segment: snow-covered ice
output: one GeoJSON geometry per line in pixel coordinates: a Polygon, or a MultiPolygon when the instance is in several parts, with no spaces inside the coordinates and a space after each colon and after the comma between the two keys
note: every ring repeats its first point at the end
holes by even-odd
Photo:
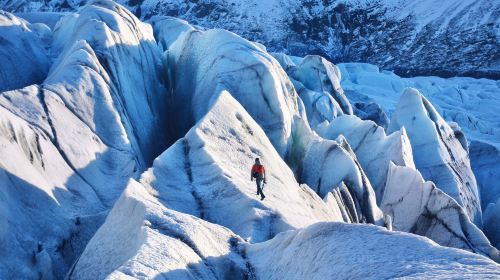
{"type": "Polygon", "coordinates": [[[45,24],[31,24],[26,21],[11,14],[0,10],[0,39],[1,43],[0,54],[0,91],[10,90],[24,87],[33,84],[42,82],[48,72],[50,65],[48,50],[51,38],[51,31],[45,24]]]}
{"type": "MultiPolygon", "coordinates": [[[[109,0],[96,0],[80,7],[76,13],[17,14],[25,19],[0,11],[0,47],[4,65],[0,74],[0,278],[89,279],[171,278],[176,279],[235,279],[414,278],[499,278],[499,266],[483,256],[499,262],[498,251],[491,245],[500,246],[498,169],[500,165],[498,133],[498,85],[495,81],[460,78],[446,80],[435,77],[402,78],[369,64],[333,64],[317,54],[301,57],[267,53],[267,47],[222,29],[206,29],[173,17],[156,16],[143,23],[123,7],[109,0]],[[250,167],[258,156],[267,169],[266,199],[260,200],[250,176],[250,167]]],[[[259,4],[259,8],[274,7],[278,2],[259,4]]],[[[76,7],[77,2],[62,4],[76,7]]]]}
{"type": "Polygon", "coordinates": [[[180,213],[167,208],[147,192],[145,188],[132,179],[103,224],[90,242],[81,256],[67,275],[67,279],[152,279],[156,277],[167,279],[226,279],[231,276],[240,279],[251,276],[247,260],[240,254],[242,239],[224,227],[209,223],[193,216],[180,213]]]}
{"type": "Polygon", "coordinates": [[[385,192],[381,204],[381,208],[392,217],[393,229],[417,234],[428,237],[443,246],[454,247],[485,255],[499,262],[500,254],[498,250],[493,247],[479,228],[472,223],[462,207],[452,198],[438,188],[431,181],[424,181],[420,173],[413,168],[398,166],[391,163],[388,172],[385,192]]]}
{"type": "Polygon", "coordinates": [[[314,224],[306,228],[281,233],[271,240],[255,244],[247,242],[226,228],[207,222],[195,217],[168,209],[140,184],[131,180],[103,225],[92,239],[82,255],[68,274],[68,279],[131,279],[136,278],[151,279],[155,278],[174,279],[326,279],[334,278],[339,279],[361,278],[366,279],[385,279],[399,277],[410,279],[438,279],[461,278],[495,279],[500,276],[500,266],[485,257],[460,250],[442,247],[426,238],[399,232],[391,232],[375,226],[327,222],[314,224]],[[317,260],[304,265],[306,260],[317,260]]]}
{"type": "Polygon", "coordinates": [[[236,233],[252,242],[259,242],[270,238],[282,231],[306,226],[318,221],[342,221],[340,217],[331,211],[318,195],[306,186],[298,184],[292,172],[273,147],[264,132],[243,108],[229,93],[224,91],[214,101],[213,106],[209,111],[184,137],[180,139],[155,160],[153,167],[142,175],[140,182],[157,192],[158,197],[168,208],[194,215],[229,228],[236,233]],[[250,167],[258,156],[266,168],[267,183],[264,188],[265,200],[261,201],[257,195],[255,182],[250,181],[250,167]]]}
{"type": "MultiPolygon", "coordinates": [[[[181,32],[178,38],[165,53],[170,76],[172,77],[173,91],[170,100],[170,107],[176,118],[171,131],[181,137],[208,111],[210,104],[219,92],[226,89],[241,104],[264,130],[280,155],[285,156],[289,145],[293,117],[299,114],[297,100],[297,95],[287,75],[274,58],[255,44],[225,30],[212,30],[204,31],[193,29],[181,32]]],[[[156,31],[160,42],[168,42],[172,35],[156,31]]],[[[154,25],[156,29],[166,25],[158,23],[154,25]]]]}
{"type": "Polygon", "coordinates": [[[404,128],[387,135],[383,128],[371,121],[362,120],[356,116],[350,115],[343,115],[336,118],[327,125],[321,125],[316,129],[319,135],[327,139],[335,139],[341,135],[346,138],[373,187],[376,192],[379,203],[384,191],[386,177],[390,162],[403,166],[414,167],[412,151],[409,139],[404,128]]]}
{"type": "Polygon", "coordinates": [[[405,127],[411,144],[416,168],[420,171],[425,179],[433,181],[436,186],[455,199],[465,210],[472,221],[480,227],[482,226],[480,197],[475,177],[470,166],[467,143],[462,135],[457,135],[443,119],[428,100],[415,89],[409,88],[404,91],[393,114],[387,132],[391,133],[405,127]]]}
{"type": "MultiPolygon", "coordinates": [[[[0,254],[0,270],[3,277],[33,278],[40,273],[46,277],[62,278],[102,221],[103,217],[119,196],[130,178],[138,176],[168,142],[160,128],[166,114],[160,113],[166,108],[163,96],[166,92],[160,81],[161,53],[155,43],[150,26],[141,23],[126,10],[108,1],[98,1],[81,9],[78,15],[72,14],[63,18],[54,30],[51,51],[61,52],[42,83],[15,90],[2,92],[0,96],[1,142],[2,188],[0,198],[2,204],[0,218],[2,226],[0,242],[5,251],[13,254],[0,254]]],[[[32,62],[35,67],[38,60],[32,58],[32,62]]],[[[38,43],[37,39],[33,37],[32,44],[38,43]]],[[[33,32],[25,30],[26,37],[33,32]]]]}
{"type": "Polygon", "coordinates": [[[411,279],[462,279],[466,278],[493,279],[500,277],[500,266],[486,258],[460,250],[441,247],[428,239],[409,234],[388,231],[375,226],[338,223],[319,223],[304,229],[282,233],[275,238],[266,242],[248,246],[247,254],[258,278],[273,279],[390,279],[398,278],[411,279]],[[304,260],[314,260],[304,266],[304,260]]]}

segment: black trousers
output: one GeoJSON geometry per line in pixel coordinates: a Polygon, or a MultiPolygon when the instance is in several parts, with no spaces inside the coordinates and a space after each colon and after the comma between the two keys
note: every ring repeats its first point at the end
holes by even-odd
{"type": "Polygon", "coordinates": [[[257,191],[257,195],[261,195],[261,197],[265,197],[265,195],[264,195],[262,187],[263,187],[263,179],[261,178],[256,178],[257,191]]]}

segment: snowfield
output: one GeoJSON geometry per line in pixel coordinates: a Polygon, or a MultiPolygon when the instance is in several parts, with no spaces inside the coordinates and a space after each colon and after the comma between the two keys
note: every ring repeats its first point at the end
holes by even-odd
{"type": "MultiPolygon", "coordinates": [[[[403,78],[368,64],[334,64],[318,54],[300,57],[268,52],[265,46],[221,29],[207,29],[173,17],[156,16],[144,23],[124,7],[110,0],[93,0],[71,13],[27,13],[18,16],[0,10],[0,60],[5,66],[0,69],[0,279],[384,279],[392,278],[425,279],[475,278],[480,279],[500,279],[500,186],[500,147],[499,86],[496,81],[483,79],[422,77],[403,78]],[[266,167],[265,200],[258,196],[249,171],[257,156],[266,167]]],[[[277,5],[260,3],[259,10],[277,5]]]]}

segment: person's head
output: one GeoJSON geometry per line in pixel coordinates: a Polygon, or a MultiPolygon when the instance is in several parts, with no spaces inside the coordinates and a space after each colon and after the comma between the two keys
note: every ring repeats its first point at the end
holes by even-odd
{"type": "Polygon", "coordinates": [[[256,158],[255,161],[256,164],[260,164],[260,159],[258,158],[256,158]]]}

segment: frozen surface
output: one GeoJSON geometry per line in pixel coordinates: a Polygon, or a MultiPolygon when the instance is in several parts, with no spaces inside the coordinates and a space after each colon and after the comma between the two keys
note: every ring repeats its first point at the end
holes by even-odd
{"type": "Polygon", "coordinates": [[[474,140],[470,143],[469,150],[469,154],[471,158],[471,165],[477,180],[480,187],[480,193],[482,206],[484,210],[489,203],[493,203],[500,198],[500,147],[484,142],[474,140]]]}
{"type": "Polygon", "coordinates": [[[50,67],[50,61],[48,55],[48,50],[52,34],[51,30],[46,26],[42,24],[31,24],[24,20],[4,11],[0,11],[0,39],[1,43],[0,56],[0,91],[10,90],[20,88],[43,81],[50,67]]]}
{"type": "MultiPolygon", "coordinates": [[[[137,159],[142,168],[146,168],[156,156],[166,148],[168,141],[165,129],[156,129],[165,126],[167,117],[166,104],[166,91],[161,74],[161,54],[154,39],[151,26],[140,21],[127,10],[111,1],[97,1],[80,9],[78,14],[69,14],[60,20],[54,30],[53,50],[62,53],[58,60],[64,66],[67,52],[83,41],[87,42],[94,52],[102,68],[95,72],[102,74],[110,93],[110,97],[120,115],[121,121],[128,133],[128,140],[136,152],[137,159]]],[[[47,82],[56,82],[71,80],[64,71],[59,71],[58,67],[53,67],[47,82]]],[[[64,87],[64,83],[59,83],[60,87],[64,87]]]]}
{"type": "Polygon", "coordinates": [[[374,122],[362,120],[355,116],[351,115],[342,115],[335,119],[330,124],[317,127],[317,132],[323,137],[327,139],[335,139],[341,135],[348,141],[359,162],[370,181],[377,195],[377,199],[379,203],[383,195],[387,172],[391,162],[401,166],[405,166],[414,167],[412,151],[409,139],[404,128],[387,135],[382,127],[378,126],[374,122]]]}
{"type": "Polygon", "coordinates": [[[340,217],[330,210],[320,197],[306,186],[297,183],[291,170],[280,157],[269,141],[264,132],[236,100],[227,92],[222,92],[214,102],[209,112],[183,137],[156,159],[152,168],[142,175],[141,183],[155,190],[159,199],[169,208],[200,217],[208,221],[225,226],[251,242],[258,242],[272,238],[275,234],[287,230],[306,226],[319,221],[341,221],[340,217]],[[255,182],[250,181],[250,169],[256,156],[260,158],[266,169],[267,183],[264,188],[265,200],[261,201],[257,195],[255,182]]]}
{"type": "Polygon", "coordinates": [[[381,226],[385,224],[382,211],[377,207],[375,193],[369,180],[363,170],[351,148],[343,136],[338,137],[335,141],[324,139],[313,134],[302,124],[301,129],[296,129],[296,133],[300,135],[294,138],[304,137],[295,144],[305,150],[295,153],[303,155],[299,169],[300,178],[325,200],[334,209],[338,209],[343,213],[347,213],[348,215],[343,214],[344,221],[358,223],[373,223],[381,226]],[[335,201],[337,205],[331,205],[335,201]]]}
{"type": "Polygon", "coordinates": [[[496,112],[500,104],[500,85],[498,81],[486,79],[477,79],[465,77],[457,77],[446,79],[432,76],[426,77],[402,78],[389,71],[381,70],[374,65],[359,63],[342,63],[338,65],[341,73],[341,85],[351,102],[357,101],[378,103],[390,117],[395,109],[401,94],[405,88],[410,87],[415,88],[430,101],[441,116],[447,121],[457,122],[469,140],[485,141],[495,145],[500,145],[500,115],[496,112]]]}
{"type": "Polygon", "coordinates": [[[487,258],[460,250],[441,247],[428,239],[404,233],[390,232],[376,226],[352,225],[341,223],[318,223],[303,229],[284,232],[269,241],[256,244],[248,243],[224,227],[206,222],[198,218],[168,209],[132,179],[103,225],[92,239],[77,263],[67,275],[68,279],[128,279],[132,278],[151,279],[278,279],[303,279],[358,278],[375,279],[401,277],[420,279],[425,278],[441,279],[460,278],[494,279],[500,276],[499,266],[487,258]],[[320,257],[315,261],[304,265],[304,261],[320,257]]]}
{"type": "Polygon", "coordinates": [[[467,214],[474,223],[481,227],[481,208],[478,190],[475,177],[470,166],[467,143],[463,135],[455,133],[452,129],[443,119],[428,100],[419,93],[417,89],[409,88],[404,90],[393,114],[387,131],[390,133],[405,127],[411,144],[416,168],[420,171],[425,179],[433,181],[436,186],[455,199],[459,204],[463,206],[467,214]]]}
{"type": "Polygon", "coordinates": [[[462,250],[441,247],[426,238],[398,232],[391,232],[375,226],[338,223],[319,223],[304,229],[283,233],[271,240],[263,243],[248,245],[247,256],[251,261],[257,278],[274,279],[389,279],[397,278],[414,279],[461,279],[465,278],[494,279],[500,277],[500,266],[488,259],[462,250]],[[304,260],[316,259],[304,266],[304,260]]]}
{"type": "Polygon", "coordinates": [[[66,13],[60,12],[29,12],[27,13],[15,13],[16,16],[22,18],[32,24],[41,23],[46,25],[51,29],[53,29],[62,16],[63,17],[66,13]]]}
{"type": "Polygon", "coordinates": [[[497,213],[500,213],[500,197],[495,203],[491,203],[485,208],[484,215],[484,231],[486,235],[490,240],[493,245],[500,250],[500,215],[497,213]]]}
{"type": "Polygon", "coordinates": [[[340,85],[340,71],[335,65],[318,55],[309,55],[303,58],[299,58],[287,55],[283,53],[274,53],[273,55],[287,73],[292,81],[297,92],[304,105],[309,123],[313,129],[320,124],[330,122],[339,115],[348,114],[353,114],[353,109],[349,101],[345,95],[340,85]]]}
{"type": "Polygon", "coordinates": [[[492,246],[481,230],[472,223],[462,207],[456,201],[436,187],[432,182],[424,181],[419,172],[409,167],[401,167],[391,164],[389,168],[385,192],[381,204],[381,208],[392,217],[393,229],[401,231],[409,232],[428,237],[443,246],[454,247],[485,255],[498,262],[500,261],[500,252],[492,246]]]}
{"type": "MultiPolygon", "coordinates": [[[[211,30],[205,31],[190,29],[181,34],[165,53],[168,67],[173,83],[173,93],[170,100],[170,108],[175,114],[176,120],[172,125],[172,131],[180,137],[206,113],[216,95],[223,90],[227,90],[249,113],[264,130],[280,155],[284,156],[288,149],[293,117],[299,115],[296,92],[286,74],[275,59],[257,45],[225,30],[211,30]]],[[[171,34],[155,31],[161,37],[157,39],[161,42],[170,41],[171,34]]],[[[162,27],[161,23],[155,24],[155,28],[162,27]]]]}
{"type": "Polygon", "coordinates": [[[252,271],[245,258],[241,246],[243,240],[224,227],[206,222],[198,218],[168,209],[146,191],[144,187],[132,179],[120,198],[117,202],[108,216],[104,224],[89,243],[82,255],[67,276],[68,279],[152,279],[157,277],[164,279],[226,279],[231,276],[240,279],[252,276],[252,271]]]}
{"type": "Polygon", "coordinates": [[[302,59],[295,69],[291,70],[288,70],[292,78],[302,83],[307,89],[320,93],[326,93],[332,96],[335,101],[341,109],[341,113],[348,114],[352,114],[353,110],[351,105],[344,93],[340,85],[340,70],[334,65],[323,57],[316,55],[308,55],[302,59]]]}
{"type": "MultiPolygon", "coordinates": [[[[267,53],[265,45],[245,40],[226,30],[208,30],[175,18],[159,16],[144,24],[123,7],[111,1],[99,0],[79,8],[77,13],[58,14],[21,14],[28,22],[0,12],[3,41],[14,42],[16,49],[2,48],[6,59],[18,59],[4,68],[8,82],[16,83],[11,90],[0,92],[0,252],[0,278],[63,278],[68,270],[71,279],[171,278],[175,279],[290,278],[345,276],[349,278],[371,274],[375,279],[411,275],[426,278],[476,272],[478,278],[498,276],[498,267],[480,256],[443,248],[421,237],[384,231],[380,228],[320,222],[370,223],[393,228],[427,236],[440,244],[470,250],[498,261],[498,252],[491,247],[480,229],[471,223],[465,213],[479,209],[479,201],[464,211],[456,201],[435,187],[424,204],[423,200],[429,189],[414,169],[413,155],[417,169],[437,158],[439,167],[455,167],[457,175],[428,165],[435,181],[444,180],[466,195],[462,205],[480,197],[484,211],[484,232],[497,247],[499,243],[497,170],[498,160],[497,83],[488,80],[423,78],[403,79],[370,65],[356,64],[336,66],[319,56],[298,57],[267,53]],[[412,113],[423,121],[412,127],[406,119],[412,112],[397,109],[396,102],[404,88],[417,85],[437,103],[437,111],[421,96],[407,108],[420,104],[424,107],[412,113]],[[255,183],[250,181],[250,168],[256,156],[261,158],[267,169],[266,197],[262,202],[255,194],[255,183]],[[376,203],[383,194],[397,202],[389,210],[394,216],[384,215],[376,203]],[[401,266],[363,270],[367,264],[385,266],[395,257],[401,266]],[[482,188],[479,196],[472,179],[468,154],[482,188]],[[30,70],[45,65],[37,71],[38,79],[26,71],[21,75],[12,74],[17,66],[30,70]],[[90,243],[85,247],[115,204],[114,209],[90,243]],[[385,113],[393,118],[387,133],[385,113]],[[429,138],[439,149],[426,149],[429,138]],[[406,250],[415,242],[426,248],[406,250]],[[310,257],[308,252],[323,254],[325,258],[310,257]],[[350,233],[338,236],[332,227],[350,233]],[[392,175],[391,168],[406,170],[392,175]],[[436,112],[440,112],[449,123],[445,123],[436,112]],[[352,242],[340,242],[349,235],[352,242]],[[372,248],[360,241],[373,242],[372,248]],[[422,139],[425,145],[413,145],[422,139]]],[[[75,9],[81,2],[52,0],[42,4],[31,0],[31,8],[75,9]]],[[[256,3],[255,20],[282,6],[280,1],[256,3]]]]}
{"type": "MultiPolygon", "coordinates": [[[[45,278],[62,278],[102,222],[103,217],[119,196],[130,177],[136,177],[167,143],[162,131],[157,129],[165,115],[160,114],[165,108],[160,99],[165,92],[158,77],[161,64],[159,51],[152,36],[151,28],[141,23],[126,10],[108,1],[100,1],[82,8],[79,14],[67,15],[54,30],[51,51],[59,54],[43,83],[0,93],[1,145],[1,156],[0,224],[0,244],[4,253],[0,253],[0,278],[33,278],[40,274],[45,278]]],[[[26,29],[26,36],[32,32],[26,29]]],[[[33,66],[38,62],[33,58],[33,66]]],[[[38,42],[33,38],[32,43],[38,42]]]]}

